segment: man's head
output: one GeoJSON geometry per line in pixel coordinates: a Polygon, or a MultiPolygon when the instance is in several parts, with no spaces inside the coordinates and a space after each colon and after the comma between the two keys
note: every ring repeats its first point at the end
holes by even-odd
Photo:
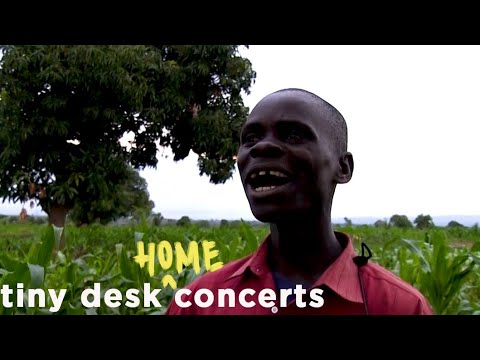
{"type": "Polygon", "coordinates": [[[242,130],[240,147],[238,154],[238,165],[243,185],[253,213],[260,221],[273,223],[287,219],[305,216],[330,216],[331,204],[336,185],[350,181],[353,170],[353,159],[351,154],[347,152],[347,127],[343,116],[331,105],[313,93],[299,89],[284,89],[271,94],[262,99],[251,112],[242,130]]]}

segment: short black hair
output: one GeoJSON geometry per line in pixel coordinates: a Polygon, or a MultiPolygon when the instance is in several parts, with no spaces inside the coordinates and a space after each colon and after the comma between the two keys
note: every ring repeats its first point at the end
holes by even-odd
{"type": "Polygon", "coordinates": [[[314,98],[314,99],[322,109],[326,110],[328,115],[326,119],[332,127],[333,131],[333,134],[336,139],[336,143],[340,152],[343,153],[347,151],[348,141],[348,131],[346,122],[342,114],[332,105],[328,102],[317,95],[309,91],[303,89],[297,88],[284,88],[273,93],[286,92],[300,92],[308,95],[314,98]]]}

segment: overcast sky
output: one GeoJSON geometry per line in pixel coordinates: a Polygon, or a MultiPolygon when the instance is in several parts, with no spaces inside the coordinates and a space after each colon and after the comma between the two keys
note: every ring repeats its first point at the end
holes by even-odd
{"type": "MultiPolygon", "coordinates": [[[[337,187],[332,213],[333,218],[368,216],[389,217],[395,213],[415,216],[421,213],[435,215],[480,215],[480,160],[480,46],[379,46],[323,46],[285,46],[255,45],[241,53],[252,61],[257,77],[249,95],[245,97],[245,103],[251,109],[262,97],[281,88],[298,87],[315,93],[336,107],[347,120],[349,135],[349,150],[354,155],[355,167],[351,182],[337,187]]],[[[170,158],[160,158],[157,170],[149,169],[141,173],[147,180],[151,197],[156,205],[154,210],[169,218],[178,218],[183,215],[205,219],[254,219],[247,202],[237,170],[231,180],[222,185],[210,184],[207,177],[199,177],[195,155],[191,154],[186,160],[176,163],[170,158]]],[[[22,205],[0,204],[0,213],[19,214],[22,205]]],[[[41,214],[40,210],[27,208],[29,214],[41,214]]]]}

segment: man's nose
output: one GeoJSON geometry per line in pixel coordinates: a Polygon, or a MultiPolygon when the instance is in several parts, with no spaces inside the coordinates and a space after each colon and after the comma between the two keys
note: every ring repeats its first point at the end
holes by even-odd
{"type": "Polygon", "coordinates": [[[264,138],[256,143],[251,149],[250,152],[252,157],[277,157],[283,154],[284,150],[277,142],[270,138],[264,138]]]}

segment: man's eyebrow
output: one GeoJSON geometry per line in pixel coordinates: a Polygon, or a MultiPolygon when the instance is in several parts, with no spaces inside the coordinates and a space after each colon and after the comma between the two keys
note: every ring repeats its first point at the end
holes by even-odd
{"type": "Polygon", "coordinates": [[[262,129],[264,127],[258,123],[248,123],[246,124],[245,124],[241,132],[242,134],[246,132],[258,131],[262,129]]]}
{"type": "Polygon", "coordinates": [[[306,130],[313,131],[314,131],[312,124],[300,120],[294,119],[286,118],[284,119],[279,119],[277,123],[278,125],[283,126],[288,125],[293,126],[297,126],[301,127],[306,130]]]}

